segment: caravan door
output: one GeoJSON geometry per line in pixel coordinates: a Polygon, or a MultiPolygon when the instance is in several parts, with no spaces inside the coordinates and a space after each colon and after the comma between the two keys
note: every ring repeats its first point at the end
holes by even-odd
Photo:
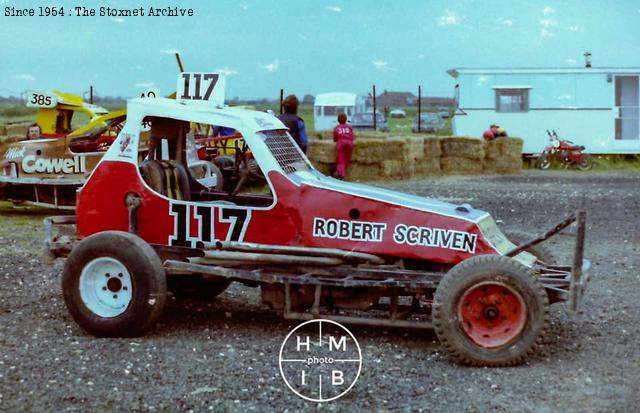
{"type": "Polygon", "coordinates": [[[615,122],[615,147],[625,151],[636,152],[640,152],[640,76],[634,75],[621,75],[615,77],[615,106],[614,110],[615,122]]]}

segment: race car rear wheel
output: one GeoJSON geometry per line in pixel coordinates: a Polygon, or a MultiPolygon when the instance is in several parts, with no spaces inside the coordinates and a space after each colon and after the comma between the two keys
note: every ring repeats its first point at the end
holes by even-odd
{"type": "Polygon", "coordinates": [[[548,326],[549,308],[548,298],[543,287],[537,280],[533,271],[511,258],[497,255],[484,255],[470,258],[457,265],[446,274],[436,289],[433,308],[433,321],[436,334],[444,346],[459,363],[471,365],[497,367],[514,365],[520,363],[537,348],[548,326]]]}
{"type": "Polygon", "coordinates": [[[65,303],[75,321],[86,331],[94,336],[105,337],[115,337],[136,336],[141,334],[153,325],[161,314],[166,301],[166,279],[161,260],[151,246],[134,234],[117,231],[106,231],[86,238],[73,248],[65,264],[62,281],[63,295],[65,303]]]}
{"type": "MultiPolygon", "coordinates": [[[[557,260],[556,258],[548,246],[543,243],[540,243],[524,250],[534,255],[542,262],[553,265],[557,264],[557,260]]],[[[508,231],[504,231],[504,233],[511,242],[517,246],[519,246],[531,240],[535,237],[525,231],[511,230],[508,231]]]]}

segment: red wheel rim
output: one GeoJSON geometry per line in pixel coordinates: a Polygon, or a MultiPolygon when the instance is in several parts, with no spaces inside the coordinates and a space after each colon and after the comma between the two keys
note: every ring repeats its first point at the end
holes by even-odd
{"type": "Polygon", "coordinates": [[[475,285],[465,291],[459,302],[458,311],[458,319],[461,327],[469,339],[479,346],[485,348],[494,348],[503,346],[511,342],[520,335],[525,326],[527,318],[526,306],[521,295],[511,287],[499,282],[488,281],[475,285]]]}

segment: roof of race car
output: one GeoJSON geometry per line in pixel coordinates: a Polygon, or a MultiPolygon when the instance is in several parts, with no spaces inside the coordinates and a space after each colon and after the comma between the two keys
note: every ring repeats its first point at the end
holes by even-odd
{"type": "Polygon", "coordinates": [[[270,114],[263,112],[232,107],[209,106],[201,104],[186,104],[173,99],[163,98],[136,98],[128,101],[127,105],[128,117],[138,117],[153,116],[164,117],[199,123],[231,127],[249,132],[278,129],[287,129],[278,118],[270,114]]]}

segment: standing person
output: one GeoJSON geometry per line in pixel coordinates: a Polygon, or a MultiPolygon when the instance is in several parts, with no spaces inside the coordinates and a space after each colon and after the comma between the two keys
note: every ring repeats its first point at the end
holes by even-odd
{"type": "Polygon", "coordinates": [[[336,170],[334,176],[338,179],[344,180],[346,172],[350,162],[353,148],[353,142],[354,138],[352,126],[346,123],[347,121],[347,115],[343,113],[338,115],[338,125],[334,128],[333,135],[333,139],[336,144],[336,170]]]}
{"type": "Polygon", "coordinates": [[[283,102],[283,107],[284,113],[278,116],[280,120],[289,130],[290,134],[301,149],[305,154],[307,149],[307,139],[304,120],[297,115],[299,100],[295,95],[288,95],[283,102]]]}

